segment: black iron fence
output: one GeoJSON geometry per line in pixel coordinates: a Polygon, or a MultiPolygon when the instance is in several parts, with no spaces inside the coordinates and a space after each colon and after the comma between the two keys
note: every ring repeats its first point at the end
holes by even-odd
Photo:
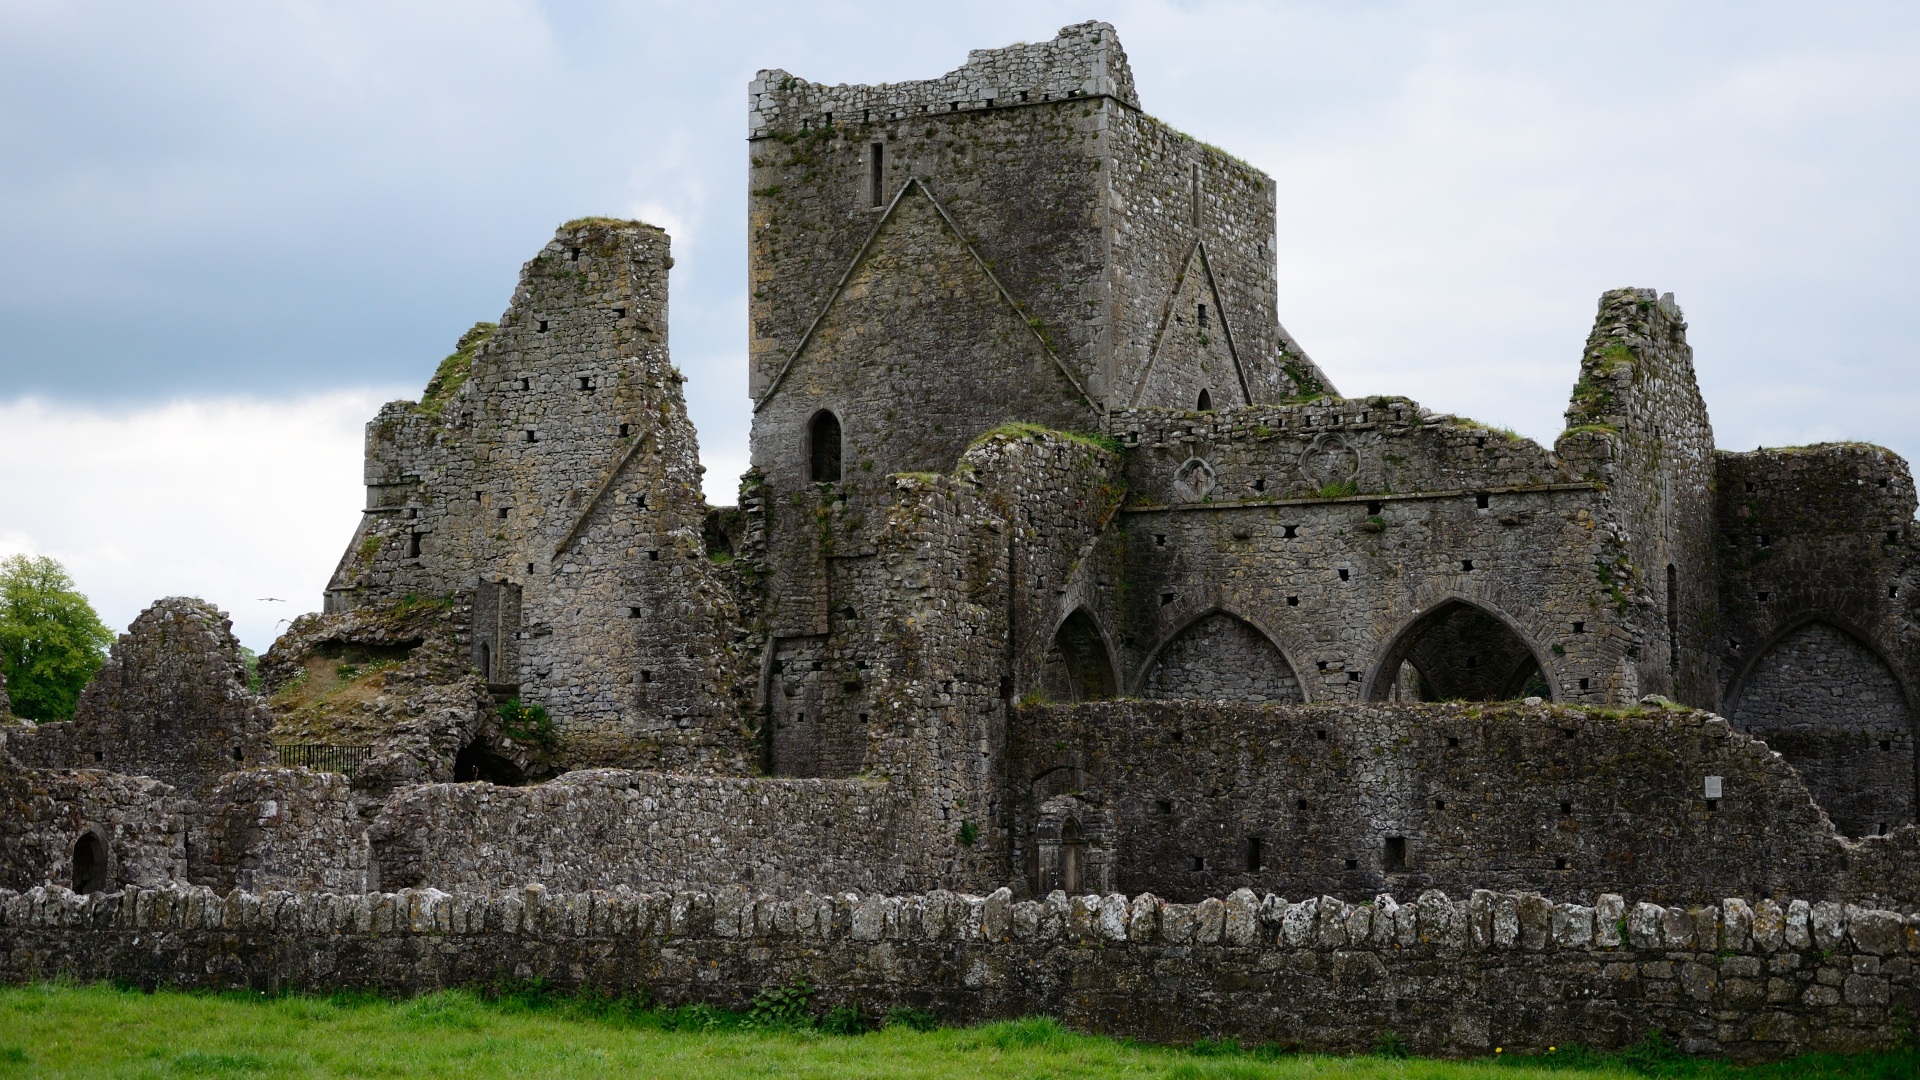
{"type": "Polygon", "coordinates": [[[360,746],[321,744],[284,744],[277,747],[280,765],[290,767],[303,767],[319,771],[338,772],[350,777],[369,755],[371,746],[360,746]]]}

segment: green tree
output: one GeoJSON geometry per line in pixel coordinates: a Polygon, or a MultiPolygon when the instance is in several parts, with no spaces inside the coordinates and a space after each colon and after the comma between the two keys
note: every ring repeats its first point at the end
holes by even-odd
{"type": "Polygon", "coordinates": [[[40,722],[71,719],[82,690],[102,665],[114,636],[99,618],[86,597],[77,590],[64,568],[52,558],[15,555],[0,561],[0,672],[4,672],[13,713],[40,722]]]}

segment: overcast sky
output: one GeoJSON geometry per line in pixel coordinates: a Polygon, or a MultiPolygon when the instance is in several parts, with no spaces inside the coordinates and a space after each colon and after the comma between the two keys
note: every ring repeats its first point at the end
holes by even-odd
{"type": "Polygon", "coordinates": [[[563,220],[588,213],[642,217],[673,233],[671,342],[700,432],[712,498],[727,503],[745,460],[745,83],[764,66],[829,83],[932,78],[960,64],[968,49],[1050,38],[1061,25],[1096,17],[1116,24],[1148,111],[1269,171],[1278,184],[1281,318],[1347,394],[1394,392],[1551,441],[1600,291],[1629,284],[1673,291],[1687,312],[1701,380],[1723,448],[1859,437],[1916,454],[1920,331],[1920,6],[1909,3],[1047,3],[524,3],[511,0],[89,4],[0,0],[0,476],[0,549],[59,557],[117,629],[162,594],[200,594],[233,612],[243,641],[263,650],[281,620],[312,608],[359,515],[360,427],[384,399],[414,395],[466,325],[501,314],[523,263],[563,220]]]}

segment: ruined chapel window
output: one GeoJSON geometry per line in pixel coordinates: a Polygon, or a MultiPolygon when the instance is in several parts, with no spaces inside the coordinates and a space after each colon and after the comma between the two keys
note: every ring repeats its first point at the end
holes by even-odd
{"type": "Polygon", "coordinates": [[[823,410],[817,413],[809,425],[809,453],[810,479],[817,483],[832,483],[841,480],[842,434],[840,422],[831,411],[823,410]]]}
{"type": "Polygon", "coordinates": [[[1197,401],[1197,410],[1204,412],[1212,411],[1213,407],[1209,390],[1203,388],[1199,393],[1197,401]]]}
{"type": "Polygon", "coordinates": [[[869,165],[869,188],[870,206],[877,208],[883,206],[884,192],[884,143],[877,142],[870,144],[869,165]]]}

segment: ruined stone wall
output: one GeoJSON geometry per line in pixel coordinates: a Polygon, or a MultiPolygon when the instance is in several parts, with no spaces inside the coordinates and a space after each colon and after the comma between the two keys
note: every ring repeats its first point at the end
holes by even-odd
{"type": "Polygon", "coordinates": [[[328,589],[329,612],[419,598],[471,604],[470,661],[501,698],[514,695],[546,708],[556,721],[568,766],[615,764],[735,771],[745,767],[746,735],[740,724],[730,642],[735,617],[732,594],[706,558],[696,441],[666,344],[668,241],[664,233],[640,223],[587,219],[568,223],[524,269],[511,306],[495,328],[477,327],[443,365],[422,401],[390,403],[368,429],[368,511],[328,589]]]}
{"type": "Polygon", "coordinates": [[[1171,1043],[1220,1038],[1315,1051],[1364,1052],[1390,1040],[1424,1055],[1535,1054],[1557,1045],[1620,1049],[1658,1032],[1690,1053],[1769,1061],[1813,1050],[1852,1052],[1896,1046],[1915,1035],[1920,919],[1833,902],[1728,899],[1684,911],[1602,893],[1589,904],[1478,890],[1462,902],[1433,891],[1403,905],[1387,895],[1356,905],[1329,896],[1295,902],[1245,891],[1188,905],[1117,893],[1014,902],[1008,893],[770,898],[734,890],[713,893],[555,892],[532,888],[494,896],[421,890],[348,896],[236,892],[223,899],[206,889],[137,891],[87,899],[59,890],[0,892],[0,980],[12,983],[63,976],[204,989],[322,991],[344,988],[399,994],[534,978],[555,989],[647,994],[652,1001],[744,1007],[761,988],[806,981],[816,989],[815,1009],[852,1005],[871,1016],[905,1005],[959,1024],[1045,1013],[1083,1030],[1171,1043]]]}
{"type": "Polygon", "coordinates": [[[1797,774],[1764,744],[1738,734],[1721,718],[1688,710],[1610,711],[1519,705],[1289,707],[1186,701],[1022,708],[1014,716],[1007,769],[1020,831],[1034,829],[1040,802],[1067,791],[1116,822],[1113,887],[1184,899],[1245,887],[1289,893],[1462,888],[1476,881],[1568,898],[1607,887],[1606,881],[1661,902],[1700,903],[1737,887],[1767,896],[1811,895],[1920,910],[1920,827],[1855,843],[1837,835],[1797,774]],[[1056,781],[1062,767],[1071,771],[1069,787],[1056,781]]]}
{"type": "Polygon", "coordinates": [[[156,780],[94,770],[23,769],[0,754],[0,888],[23,889],[49,883],[73,888],[75,846],[87,833],[96,837],[105,860],[99,886],[110,890],[131,885],[151,886],[186,880],[185,805],[171,786],[156,780]]]}
{"type": "Polygon", "coordinates": [[[1050,41],[970,51],[966,64],[940,78],[874,86],[812,84],[780,70],[761,70],[749,87],[749,139],[864,122],[1050,101],[1067,98],[1112,96],[1138,109],[1138,101],[1127,59],[1110,24],[1092,21],[1065,27],[1050,41]]]}
{"type": "Polygon", "coordinates": [[[1279,322],[1275,274],[1276,186],[1265,173],[1133,109],[1115,108],[1105,111],[1101,147],[1110,188],[1111,351],[1103,372],[1110,408],[1195,408],[1204,389],[1211,407],[1269,402],[1329,384],[1279,322]]]}
{"type": "Polygon", "coordinates": [[[366,831],[369,812],[343,775],[296,768],[268,768],[236,772],[226,777],[208,799],[206,811],[196,817],[190,834],[188,880],[224,893],[236,888],[256,893],[274,890],[352,892],[368,889],[366,831]]]}
{"type": "Polygon", "coordinates": [[[155,601],[116,641],[105,664],[82,693],[72,721],[12,729],[8,750],[23,763],[43,768],[97,768],[160,779],[191,799],[203,799],[226,772],[272,762],[271,717],[263,699],[248,689],[245,663],[225,613],[198,599],[174,597],[155,601]]]}
{"type": "Polygon", "coordinates": [[[1920,656],[1920,630],[1914,615],[1914,487],[1905,461],[1883,448],[1854,444],[1716,454],[1716,501],[1724,646],[1718,656],[1727,712],[1737,727],[1764,739],[1799,769],[1842,831],[1857,837],[1915,821],[1916,763],[1912,673],[1920,656]]]}
{"type": "Polygon", "coordinates": [[[587,769],[532,788],[506,788],[475,784],[437,785],[411,789],[390,799],[369,831],[373,877],[382,888],[417,886],[483,891],[535,883],[558,889],[581,890],[619,886],[642,889],[711,888],[726,885],[793,891],[839,887],[886,890],[929,887],[936,861],[897,821],[898,799],[888,784],[871,780],[799,780],[704,777],[587,769]]]}
{"type": "Polygon", "coordinates": [[[993,880],[1006,862],[1000,776],[1007,701],[1037,680],[1059,619],[1059,603],[1120,500],[1119,455],[1097,440],[1025,427],[981,439],[951,475],[893,477],[893,500],[879,526],[872,557],[837,559],[831,634],[811,641],[775,640],[767,669],[766,716],[770,770],[779,775],[872,775],[892,777],[900,808],[898,832],[939,864],[942,883],[993,880]]]}
{"type": "Polygon", "coordinates": [[[1696,381],[1683,315],[1670,294],[1659,296],[1651,289],[1617,289],[1603,294],[1566,416],[1567,428],[1556,449],[1575,473],[1606,482],[1604,518],[1620,544],[1619,552],[1597,560],[1593,568],[1618,595],[1632,639],[1620,677],[1627,701],[1646,693],[1658,693],[1709,710],[1719,706],[1717,562],[1714,535],[1713,485],[1715,469],[1712,431],[1696,381]]]}
{"type": "Polygon", "coordinates": [[[1188,681],[1181,693],[1196,697],[1242,696],[1234,687],[1275,682],[1275,700],[1335,701],[1389,697],[1403,659],[1425,662],[1417,647],[1430,624],[1451,603],[1494,614],[1544,672],[1547,697],[1572,702],[1624,701],[1634,682],[1620,672],[1634,637],[1593,566],[1618,547],[1603,517],[1602,496],[1535,443],[1455,417],[1429,413],[1404,398],[1373,398],[1197,413],[1142,409],[1114,415],[1112,431],[1125,446],[1128,500],[1098,559],[1105,584],[1087,597],[1097,618],[1111,632],[1120,684],[1129,691],[1164,696],[1154,668],[1163,661],[1190,668],[1213,653],[1190,638],[1204,622],[1222,612],[1255,628],[1274,650],[1241,649],[1245,661],[1209,660],[1220,677],[1212,688],[1188,681]],[[1285,669],[1295,683],[1266,674],[1285,669]]]}

